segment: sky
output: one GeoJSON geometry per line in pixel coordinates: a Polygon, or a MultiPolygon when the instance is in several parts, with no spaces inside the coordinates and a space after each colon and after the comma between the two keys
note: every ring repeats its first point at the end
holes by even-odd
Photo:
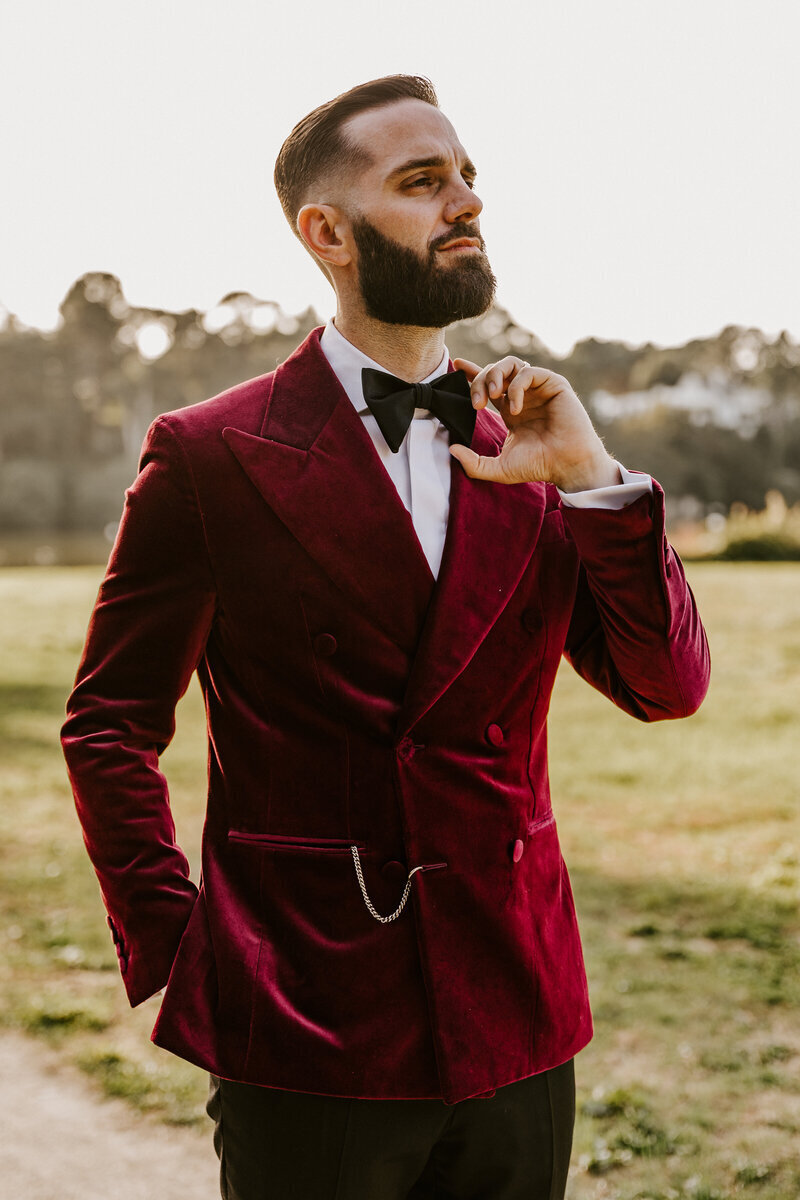
{"type": "Polygon", "coordinates": [[[384,5],[358,0],[270,4],[263,0],[5,0],[0,17],[0,303],[30,326],[52,328],[69,285],[88,270],[117,274],[130,303],[172,310],[213,308],[228,291],[248,291],[295,314],[312,304],[324,320],[335,311],[332,291],[287,226],[271,184],[275,156],[292,126],[312,108],[362,81],[397,72],[428,75],[478,171],[482,231],[498,284],[497,301],[558,354],[586,336],[670,345],[738,324],[800,336],[800,140],[799,3],[790,0],[545,0],[442,3],[420,0],[384,5]]]}

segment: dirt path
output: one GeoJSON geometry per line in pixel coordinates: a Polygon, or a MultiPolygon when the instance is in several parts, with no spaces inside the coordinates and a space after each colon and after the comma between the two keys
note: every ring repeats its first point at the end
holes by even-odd
{"type": "Polygon", "coordinates": [[[76,1069],[63,1064],[50,1049],[28,1038],[4,1032],[0,1037],[0,1078],[3,1090],[2,1133],[0,1137],[0,1191],[7,1200],[219,1200],[218,1167],[211,1140],[212,1122],[200,1132],[183,1128],[171,1128],[134,1114],[123,1101],[100,1099],[76,1069]]]}

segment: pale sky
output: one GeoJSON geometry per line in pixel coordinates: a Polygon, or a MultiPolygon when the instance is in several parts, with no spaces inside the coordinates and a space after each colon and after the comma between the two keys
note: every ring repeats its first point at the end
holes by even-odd
{"type": "Polygon", "coordinates": [[[792,0],[561,0],[443,4],[428,0],[271,3],[246,0],[5,0],[0,17],[0,302],[31,326],[53,326],[64,292],[84,271],[101,270],[117,274],[131,303],[175,309],[213,307],[228,290],[247,290],[294,313],[312,303],[324,320],[334,311],[332,290],[289,232],[272,187],[273,160],[292,125],[316,105],[358,83],[395,71],[428,75],[479,173],[476,189],[484,204],[481,226],[498,283],[498,301],[558,353],[585,336],[674,344],[737,323],[800,336],[800,70],[800,4],[792,0]]]}

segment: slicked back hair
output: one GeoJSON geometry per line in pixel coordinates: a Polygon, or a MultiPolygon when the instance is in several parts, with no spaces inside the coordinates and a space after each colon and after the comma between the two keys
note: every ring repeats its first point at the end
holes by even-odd
{"type": "Polygon", "coordinates": [[[295,235],[305,244],[297,228],[296,218],[313,185],[331,173],[352,177],[370,162],[369,152],[349,139],[341,128],[348,119],[361,112],[381,107],[407,98],[418,99],[438,108],[438,99],[432,83],[426,77],[401,74],[379,78],[357,86],[316,108],[297,124],[283,143],[275,164],[274,179],[276,190],[285,215],[295,235]]]}

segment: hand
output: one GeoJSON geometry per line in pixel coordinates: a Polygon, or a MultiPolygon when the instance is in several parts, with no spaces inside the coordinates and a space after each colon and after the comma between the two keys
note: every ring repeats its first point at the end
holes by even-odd
{"type": "Polygon", "coordinates": [[[478,409],[484,408],[490,399],[498,408],[509,432],[497,457],[480,456],[470,448],[462,445],[451,446],[450,453],[460,462],[469,476],[486,481],[509,483],[528,481],[550,481],[565,492],[608,486],[623,482],[617,466],[605,449],[577,395],[565,378],[544,368],[533,366],[513,355],[482,369],[467,360],[455,358],[454,367],[464,370],[470,383],[473,405],[478,409]]]}

